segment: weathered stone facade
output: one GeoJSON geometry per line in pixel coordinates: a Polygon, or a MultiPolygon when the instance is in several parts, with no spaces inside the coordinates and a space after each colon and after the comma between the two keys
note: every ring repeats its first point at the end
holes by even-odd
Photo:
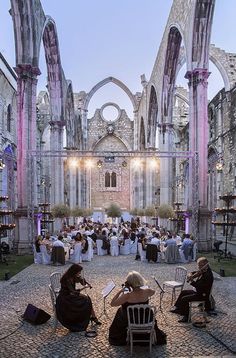
{"type": "MultiPolygon", "coordinates": [[[[95,168],[92,168],[91,183],[91,207],[97,209],[103,210],[110,205],[110,203],[114,202],[120,206],[122,210],[129,211],[130,207],[130,163],[129,159],[125,158],[125,152],[133,149],[133,137],[134,133],[133,128],[133,122],[128,117],[124,109],[120,109],[116,104],[118,111],[118,118],[114,121],[110,121],[103,118],[102,111],[104,106],[99,110],[95,111],[94,117],[88,120],[88,138],[87,142],[88,146],[88,150],[93,150],[97,152],[124,152],[124,156],[120,157],[109,157],[99,158],[102,161],[100,169],[95,164],[95,168]],[[112,175],[116,175],[116,185],[106,187],[106,174],[112,175]]],[[[114,105],[113,103],[109,103],[109,105],[114,105]]]]}
{"type": "MultiPolygon", "coordinates": [[[[38,191],[42,177],[48,177],[50,199],[53,204],[64,202],[71,207],[78,205],[84,207],[106,207],[110,201],[116,201],[126,210],[136,207],[143,208],[156,203],[167,203],[172,204],[176,197],[176,188],[186,208],[192,209],[192,230],[205,248],[210,234],[211,220],[210,216],[216,195],[209,200],[208,181],[211,177],[210,192],[217,191],[221,180],[218,173],[214,179],[208,171],[208,156],[214,162],[219,156],[224,163],[223,173],[227,181],[221,189],[233,192],[234,178],[234,166],[230,164],[231,153],[234,152],[234,90],[236,75],[236,56],[225,52],[210,43],[215,0],[174,0],[152,72],[148,81],[143,74],[140,79],[143,86],[142,93],[133,94],[124,83],[113,77],[108,77],[99,82],[87,94],[83,91],[74,95],[71,81],[66,80],[62,67],[55,21],[44,14],[40,0],[11,0],[11,13],[15,32],[16,50],[16,64],[18,92],[18,131],[17,135],[18,165],[17,181],[19,222],[19,236],[32,238],[32,230],[25,231],[28,216],[33,217],[35,207],[42,196],[38,191]],[[106,122],[102,114],[102,108],[96,111],[93,118],[88,119],[88,107],[91,99],[95,92],[108,83],[112,83],[120,87],[127,95],[132,103],[134,116],[130,120],[122,108],[116,121],[106,122]],[[43,42],[48,70],[48,101],[45,108],[41,101],[38,116],[47,117],[45,125],[37,119],[36,104],[36,91],[41,41],[43,42]],[[209,74],[209,58],[216,65],[223,77],[225,89],[212,103],[212,112],[208,121],[207,83],[209,74]],[[114,158],[114,162],[106,162],[103,154],[104,150],[110,154],[115,151],[142,153],[142,162],[139,169],[132,167],[131,162],[126,156],[114,158]],[[176,76],[185,61],[187,69],[186,77],[190,83],[188,93],[182,89],[176,90],[176,76]],[[26,171],[28,155],[31,159],[31,171],[35,174],[37,161],[43,163],[42,156],[47,163],[37,173],[40,179],[26,171]],[[101,160],[102,165],[93,170],[85,166],[85,159],[93,156],[96,162],[101,160]],[[74,171],[69,166],[69,159],[74,155],[82,165],[74,171]],[[149,166],[152,152],[154,158],[159,159],[159,168],[153,171],[149,166]],[[27,191],[30,175],[32,191],[27,191]],[[43,155],[43,150],[50,150],[50,154],[43,155]],[[113,186],[108,185],[108,180],[113,181],[113,186]],[[103,187],[107,175],[107,184],[103,187]],[[121,165],[125,159],[126,166],[121,165]]],[[[23,247],[29,239],[18,244],[23,247]]]]}
{"type": "Polygon", "coordinates": [[[8,202],[8,206],[13,209],[15,209],[17,205],[16,188],[16,171],[17,167],[16,162],[17,125],[16,120],[17,116],[16,111],[16,92],[17,76],[14,72],[0,52],[0,127],[0,159],[4,166],[0,171],[0,195],[5,195],[9,197],[8,202]]]}

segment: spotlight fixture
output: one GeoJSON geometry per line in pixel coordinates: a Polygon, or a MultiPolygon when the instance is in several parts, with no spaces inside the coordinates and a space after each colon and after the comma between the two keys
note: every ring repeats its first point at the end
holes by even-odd
{"type": "Polygon", "coordinates": [[[100,159],[97,163],[97,168],[101,169],[100,168],[102,167],[103,163],[100,159]]]}
{"type": "Polygon", "coordinates": [[[122,163],[123,168],[124,167],[127,167],[127,162],[124,160],[122,163]]]}
{"type": "Polygon", "coordinates": [[[223,168],[223,163],[221,162],[217,162],[216,164],[216,168],[217,172],[222,172],[223,168]]]}
{"type": "Polygon", "coordinates": [[[0,170],[3,170],[5,166],[5,164],[3,160],[4,159],[0,159],[0,170]]]}

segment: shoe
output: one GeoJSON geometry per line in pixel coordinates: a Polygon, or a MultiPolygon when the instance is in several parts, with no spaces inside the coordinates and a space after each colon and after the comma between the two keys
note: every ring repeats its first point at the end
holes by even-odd
{"type": "Polygon", "coordinates": [[[91,316],[90,321],[95,323],[97,325],[101,325],[102,324],[98,319],[97,317],[92,317],[91,316]]]}
{"type": "Polygon", "coordinates": [[[177,321],[180,323],[187,323],[188,321],[188,317],[187,316],[183,316],[183,318],[177,321]]]}

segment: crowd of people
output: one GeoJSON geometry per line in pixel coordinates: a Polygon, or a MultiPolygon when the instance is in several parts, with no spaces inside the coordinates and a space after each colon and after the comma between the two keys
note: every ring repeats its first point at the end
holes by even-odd
{"type": "MultiPolygon", "coordinates": [[[[158,253],[161,253],[160,259],[165,259],[166,254],[166,262],[168,262],[168,253],[175,250],[177,262],[185,262],[192,258],[195,259],[193,253],[194,241],[188,233],[181,236],[176,232],[172,232],[161,227],[147,224],[141,225],[137,221],[121,223],[120,225],[104,223],[106,224],[96,223],[89,221],[74,227],[66,228],[56,236],[50,235],[48,232],[44,237],[40,235],[35,239],[35,253],[42,253],[42,259],[40,263],[54,263],[58,262],[64,265],[65,259],[69,260],[73,263],[80,263],[83,261],[91,261],[94,254],[100,255],[109,254],[116,257],[120,254],[135,254],[137,259],[152,261],[158,261],[158,253]],[[63,255],[66,255],[64,260],[63,255]]],[[[36,261],[40,261],[39,257],[36,261]]]]}

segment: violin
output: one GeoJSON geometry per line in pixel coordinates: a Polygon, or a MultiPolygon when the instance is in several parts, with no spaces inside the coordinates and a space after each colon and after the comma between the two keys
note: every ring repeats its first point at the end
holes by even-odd
{"type": "Polygon", "coordinates": [[[206,272],[209,266],[209,265],[207,262],[203,267],[196,271],[192,272],[189,274],[188,275],[186,281],[188,282],[192,282],[195,278],[199,278],[203,275],[202,274],[206,272]]]}
{"type": "Polygon", "coordinates": [[[86,286],[87,285],[91,290],[92,288],[91,284],[89,284],[84,278],[84,282],[86,286]]]}

